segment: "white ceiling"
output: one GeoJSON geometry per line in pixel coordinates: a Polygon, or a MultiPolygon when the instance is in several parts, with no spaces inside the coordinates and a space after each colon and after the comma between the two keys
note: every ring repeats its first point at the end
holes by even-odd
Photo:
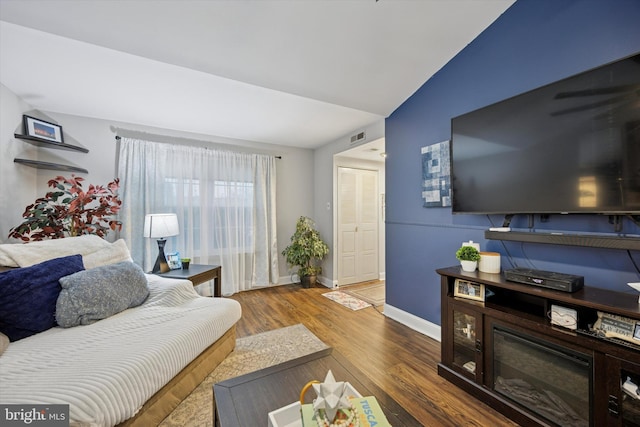
{"type": "Polygon", "coordinates": [[[156,0],[0,0],[0,82],[36,109],[231,138],[309,148],[314,148],[359,130],[390,115],[430,77],[506,10],[515,0],[156,0]]]}

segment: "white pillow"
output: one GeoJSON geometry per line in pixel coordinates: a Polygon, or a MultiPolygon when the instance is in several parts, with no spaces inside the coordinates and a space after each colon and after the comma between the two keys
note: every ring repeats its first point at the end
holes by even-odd
{"type": "Polygon", "coordinates": [[[0,265],[11,267],[28,267],[52,259],[76,254],[87,255],[104,248],[109,247],[111,243],[95,235],[84,235],[80,236],[31,242],[24,244],[19,243],[11,244],[0,244],[0,265]]]}
{"type": "Polygon", "coordinates": [[[128,261],[132,262],[131,256],[125,241],[120,239],[109,246],[94,252],[83,256],[83,262],[86,270],[106,265],[118,263],[124,261],[128,261]]]}

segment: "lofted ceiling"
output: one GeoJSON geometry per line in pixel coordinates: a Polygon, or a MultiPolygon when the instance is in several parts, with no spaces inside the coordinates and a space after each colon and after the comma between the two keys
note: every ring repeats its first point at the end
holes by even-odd
{"type": "Polygon", "coordinates": [[[93,0],[0,0],[0,82],[36,109],[264,143],[314,148],[359,130],[388,116],[426,81],[505,11],[514,0],[93,0]]]}

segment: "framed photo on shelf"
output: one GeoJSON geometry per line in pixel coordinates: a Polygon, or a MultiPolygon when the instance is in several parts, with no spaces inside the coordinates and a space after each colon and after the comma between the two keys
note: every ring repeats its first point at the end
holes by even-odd
{"type": "Polygon", "coordinates": [[[454,297],[458,297],[478,301],[485,302],[485,286],[482,284],[476,283],[461,279],[456,279],[454,285],[454,297]]]}
{"type": "Polygon", "coordinates": [[[182,265],[180,257],[179,252],[171,252],[173,253],[168,253],[166,256],[168,265],[171,270],[182,269],[182,265]]]}
{"type": "Polygon", "coordinates": [[[63,138],[62,127],[56,124],[51,123],[32,117],[23,114],[24,131],[27,136],[55,143],[63,143],[63,138]]]}

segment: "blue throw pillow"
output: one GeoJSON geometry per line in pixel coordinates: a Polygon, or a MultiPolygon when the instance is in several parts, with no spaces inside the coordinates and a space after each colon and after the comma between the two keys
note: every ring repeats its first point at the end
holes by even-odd
{"type": "Polygon", "coordinates": [[[52,259],[29,267],[19,268],[0,273],[0,332],[8,336],[12,342],[35,334],[56,326],[55,313],[57,300],[62,288],[59,282],[60,278],[84,270],[82,255],[72,255],[64,257],[52,259]]]}

